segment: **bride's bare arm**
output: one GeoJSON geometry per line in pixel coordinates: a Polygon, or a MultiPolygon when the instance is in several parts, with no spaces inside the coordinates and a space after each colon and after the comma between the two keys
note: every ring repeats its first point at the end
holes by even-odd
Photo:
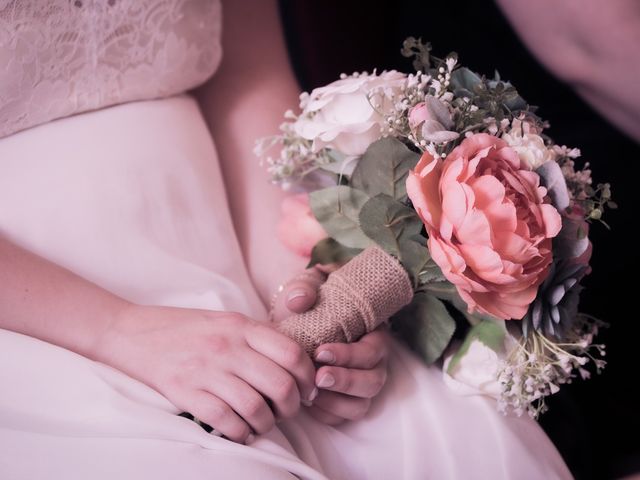
{"type": "Polygon", "coordinates": [[[265,303],[279,284],[301,271],[305,263],[303,259],[285,250],[276,237],[276,227],[283,195],[278,188],[270,184],[267,174],[253,153],[255,139],[277,133],[285,110],[297,107],[299,88],[290,67],[275,0],[229,1],[223,4],[224,29],[223,34],[224,57],[218,73],[197,94],[217,145],[235,225],[251,275],[265,303]]]}
{"type": "Polygon", "coordinates": [[[56,265],[15,245],[0,234],[0,327],[38,338],[64,347],[88,357],[95,357],[96,346],[110,325],[130,303],[56,265]]]}
{"type": "Polygon", "coordinates": [[[265,433],[274,425],[276,415],[289,418],[297,413],[302,400],[314,397],[314,368],[304,351],[290,339],[237,313],[135,305],[68,271],[16,245],[0,234],[0,328],[28,335],[66,348],[119,369],[158,390],[181,409],[193,413],[233,440],[244,441],[251,432],[265,433]],[[271,399],[272,409],[264,398],[271,399]]]}
{"type": "Polygon", "coordinates": [[[640,85],[640,56],[637,51],[640,40],[640,3],[636,0],[609,0],[605,2],[598,0],[496,0],[501,8],[532,52],[555,74],[575,88],[580,95],[614,124],[636,139],[640,140],[640,85]]]}

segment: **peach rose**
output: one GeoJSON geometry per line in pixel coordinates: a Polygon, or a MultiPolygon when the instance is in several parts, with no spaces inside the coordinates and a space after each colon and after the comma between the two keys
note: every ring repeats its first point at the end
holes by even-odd
{"type": "Polygon", "coordinates": [[[318,241],[327,237],[327,233],[315,218],[310,208],[308,194],[302,193],[289,196],[284,199],[281,206],[282,216],[277,228],[278,237],[283,244],[292,251],[302,256],[310,257],[313,248],[318,241]]]}
{"type": "Polygon", "coordinates": [[[429,237],[428,246],[433,259],[439,265],[447,279],[453,283],[472,313],[478,311],[502,319],[521,319],[536,296],[538,288],[548,274],[552,256],[552,238],[558,234],[562,225],[560,213],[549,203],[546,189],[540,185],[540,177],[502,140],[487,134],[476,134],[467,138],[443,160],[434,158],[426,152],[407,179],[407,192],[426,227],[429,237]]]}

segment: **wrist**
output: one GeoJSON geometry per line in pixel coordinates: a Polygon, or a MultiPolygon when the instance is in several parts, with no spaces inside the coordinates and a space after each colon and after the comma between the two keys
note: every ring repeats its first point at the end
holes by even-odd
{"type": "Polygon", "coordinates": [[[94,360],[116,367],[118,352],[120,348],[118,345],[126,333],[128,327],[136,316],[136,312],[141,306],[125,300],[118,299],[122,301],[115,302],[106,309],[105,319],[103,325],[92,337],[87,348],[86,356],[94,360]]]}

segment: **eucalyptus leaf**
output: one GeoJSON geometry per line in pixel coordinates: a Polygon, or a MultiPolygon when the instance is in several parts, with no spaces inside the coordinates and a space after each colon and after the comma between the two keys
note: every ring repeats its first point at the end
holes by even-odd
{"type": "Polygon", "coordinates": [[[412,278],[415,287],[418,283],[418,275],[430,258],[426,245],[426,241],[415,241],[425,239],[420,235],[424,225],[414,210],[385,194],[378,194],[367,202],[363,207],[360,213],[359,219],[361,227],[364,233],[388,253],[399,259],[412,278]]]}
{"type": "Polygon", "coordinates": [[[323,170],[339,175],[351,176],[357,164],[358,158],[357,156],[348,156],[336,150],[330,149],[328,151],[328,155],[333,161],[330,163],[318,166],[323,170]]]}
{"type": "Polygon", "coordinates": [[[487,82],[488,87],[493,90],[495,94],[499,96],[501,103],[511,111],[521,110],[527,107],[527,103],[518,93],[514,86],[509,82],[504,82],[500,80],[499,75],[498,78],[487,82]]]}
{"type": "Polygon", "coordinates": [[[408,173],[417,163],[420,157],[418,153],[411,151],[403,142],[391,137],[385,137],[371,144],[358,162],[351,177],[351,186],[365,192],[372,197],[381,193],[385,194],[397,200],[403,201],[407,199],[405,183],[408,173]]]}
{"type": "Polygon", "coordinates": [[[500,323],[488,320],[484,320],[472,327],[467,334],[460,348],[452,358],[447,369],[448,373],[452,374],[460,361],[468,351],[473,341],[477,340],[496,352],[501,354],[504,350],[504,341],[506,333],[504,322],[500,323]]]}
{"type": "Polygon", "coordinates": [[[360,211],[359,222],[364,233],[373,240],[387,252],[399,258],[401,254],[400,241],[409,240],[413,236],[420,233],[423,227],[423,223],[415,211],[385,194],[378,194],[366,202],[360,211]]]}
{"type": "Polygon", "coordinates": [[[345,186],[336,186],[312,192],[309,196],[310,205],[313,213],[316,218],[330,236],[343,245],[353,248],[365,248],[373,243],[370,238],[365,235],[360,227],[358,218],[361,208],[370,199],[367,195],[359,190],[345,186]]]}
{"type": "Polygon", "coordinates": [[[319,241],[312,249],[310,263],[306,266],[309,268],[317,264],[325,265],[334,263],[343,264],[350,260],[362,251],[361,249],[346,247],[335,240],[331,238],[326,238],[319,241]]]}
{"type": "Polygon", "coordinates": [[[406,341],[412,349],[419,353],[427,364],[431,364],[440,358],[451,339],[455,330],[456,324],[443,303],[434,296],[420,291],[414,297],[411,303],[405,307],[391,319],[397,334],[406,341]]]}
{"type": "MultiPolygon", "coordinates": [[[[423,267],[419,272],[419,283],[423,285],[434,283],[445,282],[446,278],[443,273],[441,269],[435,262],[431,257],[430,257],[423,267]]],[[[426,246],[426,241],[424,243],[426,246]]]]}
{"type": "Polygon", "coordinates": [[[467,304],[461,297],[456,288],[453,284],[447,281],[442,282],[429,283],[424,286],[425,290],[432,294],[441,300],[447,301],[463,315],[471,325],[475,325],[483,321],[491,321],[495,322],[499,320],[490,315],[477,312],[473,313],[469,313],[469,309],[467,304]]]}
{"type": "Polygon", "coordinates": [[[453,299],[458,295],[455,286],[451,283],[447,281],[443,281],[445,282],[430,283],[425,286],[425,290],[431,294],[442,300],[453,302],[453,299]]]}
{"type": "Polygon", "coordinates": [[[419,274],[425,267],[431,258],[427,246],[410,239],[409,240],[401,239],[399,244],[400,246],[400,254],[399,259],[404,268],[406,269],[413,282],[414,288],[419,284],[419,274]]]}
{"type": "Polygon", "coordinates": [[[482,85],[483,81],[482,78],[472,71],[465,67],[461,67],[452,72],[450,82],[456,96],[459,97],[466,96],[472,98],[477,91],[477,88],[482,85]]]}

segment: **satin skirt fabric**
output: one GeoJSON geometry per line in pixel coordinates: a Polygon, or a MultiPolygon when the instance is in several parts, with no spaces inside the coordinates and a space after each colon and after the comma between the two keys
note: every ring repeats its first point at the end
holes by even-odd
{"type": "MultiPolygon", "coordinates": [[[[480,395],[457,395],[443,383],[441,370],[426,367],[400,344],[392,343],[388,383],[364,420],[331,428],[302,413],[245,446],[208,434],[194,423],[177,415],[178,410],[159,393],[118,371],[61,348],[15,333],[0,329],[0,478],[17,479],[63,478],[68,479],[154,478],[313,479],[561,479],[572,478],[553,445],[536,423],[527,418],[504,417],[496,411],[495,401],[480,395]]],[[[132,301],[140,303],[238,311],[262,321],[266,315],[245,268],[233,228],[213,142],[194,100],[185,95],[168,99],[128,104],[52,122],[0,140],[0,231],[19,244],[132,301]]]]}

